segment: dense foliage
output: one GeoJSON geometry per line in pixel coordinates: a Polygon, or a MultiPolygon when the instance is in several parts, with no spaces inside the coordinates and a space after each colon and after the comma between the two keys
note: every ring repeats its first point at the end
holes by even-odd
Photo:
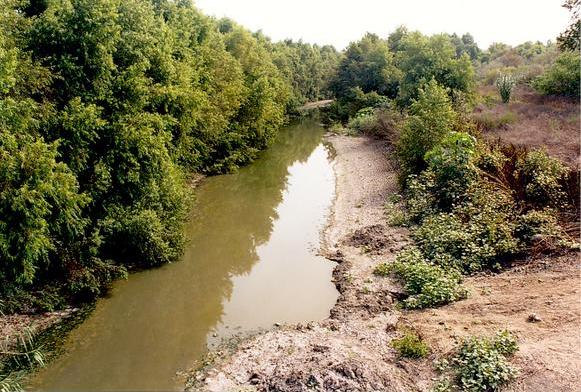
{"type": "Polygon", "coordinates": [[[400,108],[408,107],[432,81],[437,82],[454,101],[469,99],[473,91],[473,77],[474,73],[471,58],[476,59],[480,52],[469,34],[460,37],[445,34],[426,36],[418,32],[410,32],[404,27],[400,27],[385,40],[373,34],[367,34],[360,40],[349,45],[341,59],[336,75],[331,79],[331,88],[337,99],[330,111],[331,120],[346,122],[348,118],[353,116],[361,109],[368,107],[381,108],[386,106],[388,100],[394,99],[400,108]]]}
{"type": "Polygon", "coordinates": [[[229,20],[216,21],[203,15],[189,1],[151,0],[0,0],[0,297],[3,311],[49,309],[61,304],[63,298],[89,299],[100,293],[114,277],[123,276],[128,268],[155,266],[177,260],[183,250],[183,223],[191,204],[188,177],[192,172],[217,173],[230,171],[252,160],[260,150],[268,146],[292,105],[328,95],[328,78],[338,61],[338,53],[332,48],[287,41],[274,44],[260,34],[253,34],[229,20]]]}
{"type": "Polygon", "coordinates": [[[486,337],[472,336],[462,339],[458,348],[452,354],[436,363],[436,368],[442,375],[432,389],[433,392],[443,392],[459,390],[472,392],[485,391],[499,391],[519,374],[517,369],[509,363],[509,359],[519,348],[515,337],[507,330],[497,331],[494,337],[486,337]]]}
{"type": "Polygon", "coordinates": [[[578,99],[581,93],[581,84],[579,75],[581,74],[581,59],[578,52],[564,52],[556,59],[555,64],[550,67],[545,73],[541,75],[534,81],[533,86],[541,93],[547,95],[560,95],[578,99]]]}

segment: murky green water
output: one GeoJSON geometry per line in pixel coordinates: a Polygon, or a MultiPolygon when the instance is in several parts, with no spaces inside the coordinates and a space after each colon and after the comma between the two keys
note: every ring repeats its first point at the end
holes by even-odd
{"type": "Polygon", "coordinates": [[[175,373],[192,366],[207,350],[208,344],[234,333],[269,327],[276,323],[325,319],[338,294],[331,282],[332,263],[316,255],[319,243],[319,233],[326,222],[334,192],[334,176],[328,150],[321,144],[323,129],[308,121],[281,131],[276,142],[258,161],[235,174],[208,178],[197,191],[197,200],[188,231],[190,243],[182,262],[131,275],[129,280],[116,283],[109,297],[99,301],[93,314],[69,336],[65,343],[66,353],[40,372],[32,381],[29,390],[180,390],[184,381],[175,373]]]}

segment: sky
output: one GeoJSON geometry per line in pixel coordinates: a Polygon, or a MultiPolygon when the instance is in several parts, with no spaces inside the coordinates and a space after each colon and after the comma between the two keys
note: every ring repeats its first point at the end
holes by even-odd
{"type": "Polygon", "coordinates": [[[319,44],[331,44],[340,50],[369,31],[385,37],[399,25],[405,25],[411,30],[418,30],[425,34],[470,32],[480,47],[484,49],[494,42],[502,42],[512,45],[517,45],[526,41],[554,41],[557,35],[566,28],[569,20],[568,11],[561,7],[562,0],[375,0],[228,0],[194,0],[196,5],[206,14],[221,17],[226,16],[253,31],[261,30],[276,41],[288,38],[319,44]]]}

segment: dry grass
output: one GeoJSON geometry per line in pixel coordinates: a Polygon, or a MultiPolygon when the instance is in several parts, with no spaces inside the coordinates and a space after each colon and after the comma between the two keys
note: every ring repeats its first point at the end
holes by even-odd
{"type": "Polygon", "coordinates": [[[544,148],[550,155],[559,159],[572,168],[578,169],[581,165],[580,154],[580,115],[578,102],[563,98],[541,96],[526,86],[519,86],[515,89],[510,104],[502,104],[494,86],[481,86],[479,92],[485,99],[486,104],[479,105],[474,111],[473,118],[485,136],[491,139],[499,138],[508,143],[535,148],[544,148]]]}

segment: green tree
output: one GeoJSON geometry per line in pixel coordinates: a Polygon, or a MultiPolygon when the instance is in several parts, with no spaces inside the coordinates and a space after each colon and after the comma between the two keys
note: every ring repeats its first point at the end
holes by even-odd
{"type": "Polygon", "coordinates": [[[339,65],[337,73],[332,82],[331,87],[336,96],[340,98],[350,95],[353,89],[359,88],[365,93],[375,92],[379,94],[393,98],[397,95],[399,81],[401,77],[401,72],[395,67],[393,56],[389,49],[388,42],[373,34],[368,33],[359,41],[350,44],[346,50],[344,56],[339,65]]]}
{"type": "Polygon", "coordinates": [[[571,15],[571,22],[567,29],[557,37],[557,42],[561,50],[579,51],[581,47],[581,0],[566,0],[562,6],[570,11],[571,15]]]}
{"type": "Polygon", "coordinates": [[[398,100],[402,105],[407,106],[418,96],[419,88],[434,78],[439,84],[448,89],[451,96],[460,93],[470,93],[473,88],[473,81],[474,73],[470,58],[465,52],[457,59],[456,50],[449,37],[444,34],[427,37],[418,32],[414,32],[406,35],[402,38],[401,49],[396,58],[396,63],[403,75],[400,85],[398,100]]]}
{"type": "Polygon", "coordinates": [[[426,168],[425,155],[442,141],[447,134],[453,131],[457,119],[457,115],[453,108],[446,89],[438,84],[433,78],[424,88],[420,88],[417,99],[412,102],[410,109],[411,115],[404,126],[397,145],[397,153],[402,166],[402,171],[404,180],[409,174],[418,173],[426,168]]]}

